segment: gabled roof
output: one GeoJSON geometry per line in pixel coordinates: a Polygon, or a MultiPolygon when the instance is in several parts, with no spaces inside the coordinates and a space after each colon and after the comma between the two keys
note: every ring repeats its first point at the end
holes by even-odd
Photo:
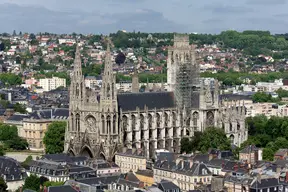
{"type": "Polygon", "coordinates": [[[74,189],[69,185],[65,185],[61,186],[58,186],[48,187],[48,192],[76,192],[78,191],[74,189]]]}
{"type": "Polygon", "coordinates": [[[135,111],[137,107],[141,110],[144,110],[145,105],[149,109],[165,109],[174,108],[177,106],[176,105],[173,92],[149,92],[147,93],[131,93],[119,94],[117,95],[118,99],[118,104],[120,108],[124,111],[135,111]]]}
{"type": "Polygon", "coordinates": [[[162,190],[163,191],[167,191],[168,189],[168,191],[177,189],[181,189],[179,187],[172,182],[170,181],[165,180],[161,180],[159,184],[158,183],[158,188],[162,190]]]}
{"type": "Polygon", "coordinates": [[[6,179],[6,181],[21,180],[22,178],[22,168],[20,164],[14,159],[8,157],[2,156],[0,156],[0,175],[5,175],[6,179]]]}

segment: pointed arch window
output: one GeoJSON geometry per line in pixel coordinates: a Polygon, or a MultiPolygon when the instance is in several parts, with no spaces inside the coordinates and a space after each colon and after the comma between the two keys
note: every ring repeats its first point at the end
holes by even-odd
{"type": "Polygon", "coordinates": [[[104,115],[101,116],[102,128],[102,134],[105,134],[105,119],[104,115]]]}
{"type": "Polygon", "coordinates": [[[122,118],[123,122],[123,131],[126,132],[128,127],[128,120],[127,116],[124,115],[122,118]]]}
{"type": "Polygon", "coordinates": [[[140,129],[143,130],[144,128],[144,117],[142,113],[140,116],[140,129]]]}
{"type": "Polygon", "coordinates": [[[186,121],[186,127],[189,128],[190,126],[190,122],[191,118],[189,117],[186,121]]]}
{"type": "Polygon", "coordinates": [[[112,83],[112,97],[114,100],[114,93],[115,95],[114,90],[114,83],[112,83]]]}
{"type": "Polygon", "coordinates": [[[240,124],[241,123],[237,122],[237,130],[239,131],[241,128],[240,124]]]}
{"type": "Polygon", "coordinates": [[[159,128],[161,123],[161,119],[159,118],[161,118],[159,114],[157,112],[156,116],[157,128],[159,128]]]}
{"type": "Polygon", "coordinates": [[[111,118],[108,114],[107,119],[107,130],[109,134],[111,131],[111,118]]]}
{"type": "Polygon", "coordinates": [[[107,98],[110,98],[110,85],[108,83],[107,88],[107,93],[106,94],[107,98]]]}
{"type": "Polygon", "coordinates": [[[150,114],[148,114],[148,129],[151,129],[152,127],[152,115],[150,114]]]}
{"type": "Polygon", "coordinates": [[[114,115],[113,118],[113,133],[116,134],[116,115],[114,115]]]}
{"type": "Polygon", "coordinates": [[[74,128],[74,115],[72,112],[70,115],[71,120],[70,123],[71,121],[70,129],[71,131],[75,131],[74,128]]]}
{"type": "Polygon", "coordinates": [[[166,127],[168,127],[168,121],[169,123],[168,114],[166,113],[164,113],[165,128],[166,127]]]}
{"type": "Polygon", "coordinates": [[[76,131],[79,132],[80,132],[80,115],[78,114],[76,114],[76,131]]]}
{"type": "Polygon", "coordinates": [[[176,113],[173,112],[172,116],[173,120],[173,126],[175,127],[176,126],[177,116],[176,118],[176,113]]]}
{"type": "Polygon", "coordinates": [[[132,130],[135,130],[136,128],[136,119],[135,115],[132,115],[132,130]]]}
{"type": "Polygon", "coordinates": [[[230,129],[230,132],[234,131],[233,130],[233,125],[231,121],[230,123],[230,127],[229,125],[230,129]]]}
{"type": "Polygon", "coordinates": [[[77,82],[76,87],[76,96],[79,97],[79,84],[77,82]]]}
{"type": "Polygon", "coordinates": [[[211,127],[214,126],[214,113],[212,111],[208,111],[206,115],[207,115],[206,118],[206,123],[207,127],[211,127]]]}
{"type": "Polygon", "coordinates": [[[198,126],[198,122],[199,114],[196,112],[194,112],[193,115],[193,126],[196,127],[198,126]]]}

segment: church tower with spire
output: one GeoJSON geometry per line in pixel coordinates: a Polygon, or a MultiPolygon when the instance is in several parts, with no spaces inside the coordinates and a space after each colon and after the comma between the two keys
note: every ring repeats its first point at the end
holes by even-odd
{"type": "Polygon", "coordinates": [[[69,121],[65,135],[65,151],[74,155],[88,156],[92,158],[102,158],[108,160],[112,160],[116,152],[121,146],[121,140],[119,140],[118,112],[118,108],[116,86],[116,78],[112,68],[112,62],[111,58],[110,45],[108,44],[105,60],[105,68],[102,77],[103,81],[101,89],[100,95],[94,90],[86,88],[83,74],[82,73],[80,50],[80,46],[77,46],[76,51],[73,72],[71,76],[70,95],[70,101],[69,110],[70,116],[69,121]]]}

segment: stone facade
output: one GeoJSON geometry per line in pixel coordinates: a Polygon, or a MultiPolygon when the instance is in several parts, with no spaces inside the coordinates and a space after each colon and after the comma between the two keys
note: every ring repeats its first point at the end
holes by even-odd
{"type": "MultiPolygon", "coordinates": [[[[138,93],[135,85],[134,93],[117,94],[116,87],[116,79],[112,69],[111,55],[109,45],[106,55],[105,62],[105,66],[100,96],[94,91],[85,87],[84,78],[82,74],[80,53],[77,47],[73,76],[71,77],[70,98],[70,116],[65,138],[65,151],[77,155],[85,155],[95,158],[103,158],[107,160],[112,160],[117,152],[124,148],[142,150],[146,158],[153,158],[156,149],[165,149],[179,153],[180,151],[180,139],[187,136],[193,136],[195,131],[202,131],[211,126],[216,126],[221,127],[223,124],[227,134],[235,145],[239,145],[247,139],[247,131],[245,127],[245,113],[243,107],[234,108],[228,109],[222,107],[219,100],[219,93],[218,82],[212,83],[208,83],[198,80],[199,74],[199,65],[196,64],[195,57],[195,49],[189,47],[189,39],[185,36],[175,36],[175,40],[173,50],[173,54],[169,51],[168,64],[168,85],[172,91],[164,92],[152,92],[138,93]],[[185,56],[186,53],[186,66],[190,62],[192,66],[196,69],[190,84],[194,84],[198,87],[190,94],[191,104],[188,108],[184,106],[178,107],[174,93],[176,85],[177,63],[171,63],[172,55],[179,58],[180,55],[185,56]],[[233,117],[230,116],[223,113],[233,111],[233,117]]],[[[138,78],[134,77],[133,79],[134,83],[138,78]]]]}

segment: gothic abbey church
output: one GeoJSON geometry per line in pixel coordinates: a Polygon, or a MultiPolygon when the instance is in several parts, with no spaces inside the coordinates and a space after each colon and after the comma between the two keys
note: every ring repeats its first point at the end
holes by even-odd
{"type": "Polygon", "coordinates": [[[245,125],[245,109],[243,105],[235,105],[223,106],[220,99],[218,81],[208,81],[200,78],[200,68],[196,58],[195,47],[189,44],[189,37],[185,35],[175,35],[174,40],[174,45],[168,49],[167,72],[167,81],[169,90],[165,92],[149,92],[139,93],[139,85],[137,75],[133,74],[132,93],[117,93],[116,86],[116,78],[113,72],[110,48],[109,43],[106,51],[104,72],[102,76],[102,85],[100,95],[95,91],[85,87],[84,78],[82,74],[81,63],[80,48],[77,46],[75,58],[73,75],[71,76],[70,97],[70,117],[65,136],[65,152],[75,155],[84,155],[93,158],[103,158],[107,160],[112,160],[116,152],[126,148],[133,148],[142,149],[147,158],[153,158],[156,149],[164,149],[180,153],[180,138],[193,136],[195,131],[202,131],[208,127],[215,126],[224,129],[233,144],[238,146],[247,139],[248,134],[245,125]]]}

